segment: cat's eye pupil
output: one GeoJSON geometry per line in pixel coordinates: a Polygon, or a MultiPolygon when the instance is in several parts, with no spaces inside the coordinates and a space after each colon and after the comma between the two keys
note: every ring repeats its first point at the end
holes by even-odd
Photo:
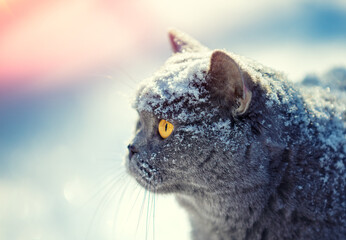
{"type": "Polygon", "coordinates": [[[164,139],[170,136],[173,131],[174,127],[172,123],[171,123],[166,120],[162,119],[159,123],[158,128],[159,133],[162,138],[164,139]]]}

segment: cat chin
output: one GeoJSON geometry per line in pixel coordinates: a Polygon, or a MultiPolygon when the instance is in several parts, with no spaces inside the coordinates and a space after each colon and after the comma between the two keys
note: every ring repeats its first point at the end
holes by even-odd
{"type": "Polygon", "coordinates": [[[135,178],[136,182],[142,187],[151,192],[162,194],[175,193],[179,193],[181,192],[181,188],[179,184],[171,184],[162,182],[162,178],[156,176],[156,179],[149,179],[141,174],[144,174],[141,170],[131,164],[128,164],[128,172],[131,176],[135,178]]]}
{"type": "Polygon", "coordinates": [[[147,190],[151,192],[157,193],[160,194],[176,194],[188,196],[192,196],[194,194],[199,193],[199,195],[203,195],[209,192],[206,188],[201,187],[197,187],[193,185],[189,184],[176,183],[162,182],[154,182],[148,181],[144,178],[139,175],[131,175],[134,176],[138,184],[147,190]]]}
{"type": "Polygon", "coordinates": [[[142,187],[151,192],[156,193],[163,194],[174,193],[174,191],[172,191],[172,187],[171,186],[167,186],[163,184],[159,184],[148,181],[140,176],[136,175],[137,176],[134,176],[137,183],[142,187]]]}
{"type": "Polygon", "coordinates": [[[154,184],[150,182],[147,182],[146,179],[142,178],[139,176],[135,176],[135,178],[138,184],[147,190],[154,193],[163,194],[167,194],[182,193],[178,190],[179,188],[174,185],[164,184],[154,184]]]}
{"type": "Polygon", "coordinates": [[[158,170],[145,161],[141,161],[134,155],[131,159],[128,155],[127,161],[125,163],[128,174],[134,177],[137,183],[144,188],[149,191],[162,194],[182,194],[191,195],[191,193],[195,193],[199,192],[200,194],[211,192],[211,190],[207,186],[203,186],[186,181],[182,181],[182,178],[178,182],[174,179],[175,173],[173,172],[166,171],[163,173],[158,170]]]}
{"type": "Polygon", "coordinates": [[[146,169],[142,168],[142,169],[138,167],[135,161],[129,159],[126,163],[127,171],[132,177],[134,177],[138,184],[140,185],[147,190],[148,190],[152,192],[161,192],[159,187],[158,187],[162,181],[161,177],[159,175],[155,170],[155,172],[151,172],[146,169]]]}

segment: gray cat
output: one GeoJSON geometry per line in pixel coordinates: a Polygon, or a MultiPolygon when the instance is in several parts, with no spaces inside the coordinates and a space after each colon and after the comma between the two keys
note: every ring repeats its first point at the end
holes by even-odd
{"type": "Polygon", "coordinates": [[[327,91],[315,86],[310,86],[301,91],[288,82],[282,74],[243,57],[220,50],[211,51],[187,35],[177,31],[170,31],[169,36],[174,53],[160,70],[141,85],[134,106],[140,117],[137,125],[135,138],[129,146],[129,156],[126,164],[129,172],[139,184],[151,191],[158,193],[173,193],[178,201],[187,211],[192,225],[192,240],[269,239],[346,239],[345,163],[346,155],[346,135],[345,92],[338,91],[339,100],[327,91]]]}

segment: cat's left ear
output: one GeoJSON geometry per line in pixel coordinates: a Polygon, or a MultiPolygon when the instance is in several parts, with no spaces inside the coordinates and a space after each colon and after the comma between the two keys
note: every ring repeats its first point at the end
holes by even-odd
{"type": "Polygon", "coordinates": [[[247,87],[241,70],[237,63],[225,52],[220,50],[215,50],[212,54],[210,61],[210,66],[207,77],[208,85],[209,90],[212,98],[218,101],[218,103],[231,109],[232,113],[234,116],[243,114],[247,111],[251,101],[252,95],[251,91],[247,87]]]}
{"type": "Polygon", "coordinates": [[[175,29],[171,29],[168,33],[171,46],[174,53],[187,52],[195,52],[208,51],[209,49],[190,36],[183,32],[179,31],[175,29]]]}

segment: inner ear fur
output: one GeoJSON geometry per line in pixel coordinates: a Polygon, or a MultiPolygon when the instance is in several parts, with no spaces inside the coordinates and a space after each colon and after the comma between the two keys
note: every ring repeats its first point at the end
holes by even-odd
{"type": "Polygon", "coordinates": [[[241,70],[237,63],[225,52],[220,50],[215,50],[212,54],[210,61],[210,65],[207,77],[208,81],[208,87],[213,98],[218,100],[222,104],[232,109],[232,115],[240,115],[244,114],[247,110],[251,101],[252,95],[251,91],[247,87],[241,70]]]}

